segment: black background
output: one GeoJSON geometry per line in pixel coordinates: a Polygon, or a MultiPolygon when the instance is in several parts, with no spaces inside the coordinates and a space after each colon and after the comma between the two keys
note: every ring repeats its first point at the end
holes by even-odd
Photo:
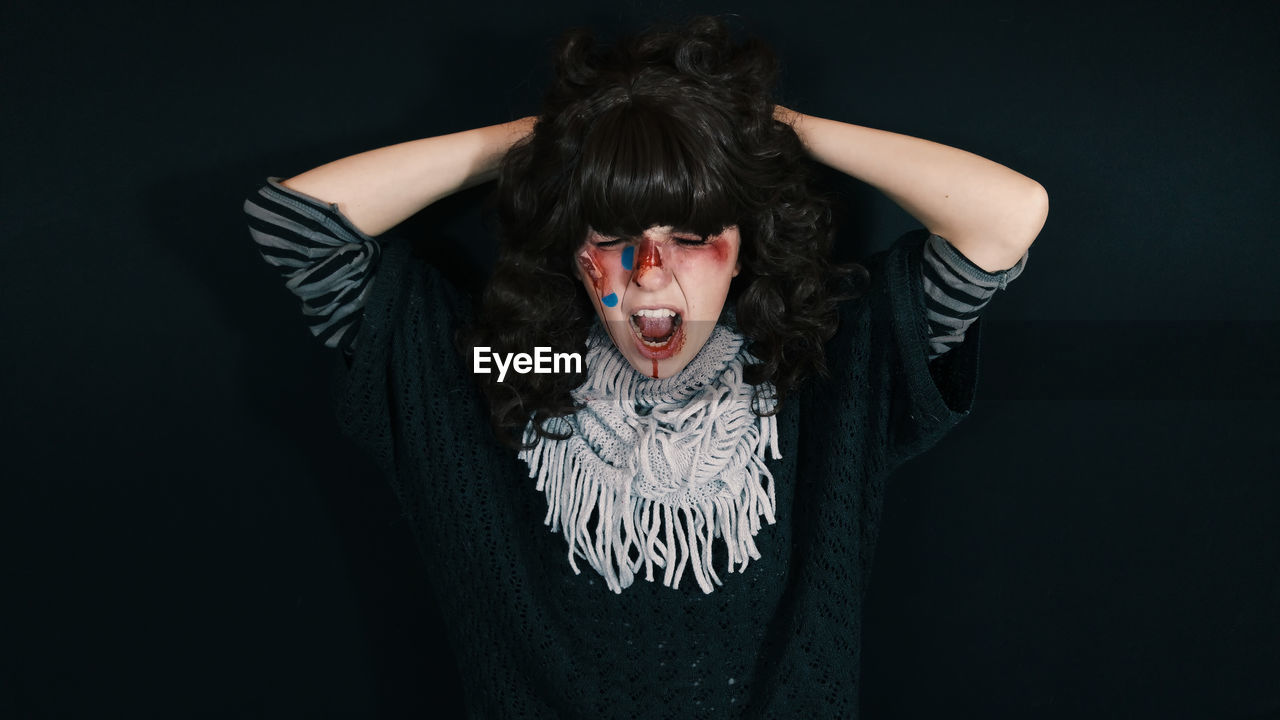
{"type": "MultiPolygon", "coordinates": [[[[1276,458],[1280,303],[1276,268],[1278,15],[1275,3],[1036,6],[1019,2],[615,4],[384,3],[31,4],[4,9],[0,404],[3,409],[3,620],[0,716],[263,716],[455,714],[459,687],[408,529],[373,465],[337,434],[325,388],[333,357],[308,336],[293,299],[252,249],[239,205],[256,183],[376,146],[530,115],[549,73],[549,48],[564,28],[585,23],[608,33],[694,12],[737,12],[736,27],[769,40],[783,61],[779,100],[803,112],[923,137],[978,153],[1040,181],[1050,192],[1051,213],[1024,273],[984,314],[983,368],[974,413],[937,448],[900,471],[891,488],[865,622],[864,707],[867,718],[1004,717],[1270,718],[1280,713],[1280,493],[1276,458]]],[[[841,256],[858,258],[919,225],[870,187],[829,175],[842,207],[841,256]]],[[[432,231],[479,278],[491,252],[480,188],[432,207],[403,231],[432,231]]]]}

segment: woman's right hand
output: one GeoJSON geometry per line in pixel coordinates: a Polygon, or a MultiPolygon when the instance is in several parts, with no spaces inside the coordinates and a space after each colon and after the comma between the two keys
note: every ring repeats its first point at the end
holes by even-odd
{"type": "Polygon", "coordinates": [[[493,179],[502,158],[513,145],[532,131],[536,118],[531,116],[511,122],[402,143],[361,153],[331,162],[286,180],[282,184],[294,190],[338,206],[344,215],[360,230],[370,236],[380,235],[432,203],[455,192],[493,179]]]}

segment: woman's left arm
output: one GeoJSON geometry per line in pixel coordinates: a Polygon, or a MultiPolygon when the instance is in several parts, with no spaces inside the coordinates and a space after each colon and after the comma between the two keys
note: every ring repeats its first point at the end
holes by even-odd
{"type": "Polygon", "coordinates": [[[923,224],[932,233],[942,237],[980,268],[992,273],[1011,268],[1022,258],[1043,227],[1048,213],[1048,194],[1039,183],[1004,166],[971,153],[923,139],[807,115],[777,105],[774,116],[792,126],[812,158],[875,187],[923,224]]]}

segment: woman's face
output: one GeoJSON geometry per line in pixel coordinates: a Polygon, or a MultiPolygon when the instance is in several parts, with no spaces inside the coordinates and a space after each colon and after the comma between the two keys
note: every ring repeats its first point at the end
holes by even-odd
{"type": "Polygon", "coordinates": [[[637,371],[651,378],[668,378],[678,373],[695,357],[710,336],[724,305],[732,279],[741,271],[738,259],[740,244],[739,229],[735,224],[708,238],[667,226],[652,226],[635,238],[604,236],[591,229],[576,255],[581,278],[601,319],[618,349],[637,371]]]}

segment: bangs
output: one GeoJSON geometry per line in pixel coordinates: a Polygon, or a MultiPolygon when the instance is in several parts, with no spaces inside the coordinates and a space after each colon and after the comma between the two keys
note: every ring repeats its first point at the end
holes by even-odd
{"type": "Polygon", "coordinates": [[[662,109],[627,102],[603,113],[584,140],[581,157],[569,189],[576,197],[580,218],[598,232],[608,236],[635,237],[651,226],[671,226],[708,237],[742,221],[745,209],[726,148],[729,143],[728,135],[705,120],[706,109],[681,103],[662,109]]]}

